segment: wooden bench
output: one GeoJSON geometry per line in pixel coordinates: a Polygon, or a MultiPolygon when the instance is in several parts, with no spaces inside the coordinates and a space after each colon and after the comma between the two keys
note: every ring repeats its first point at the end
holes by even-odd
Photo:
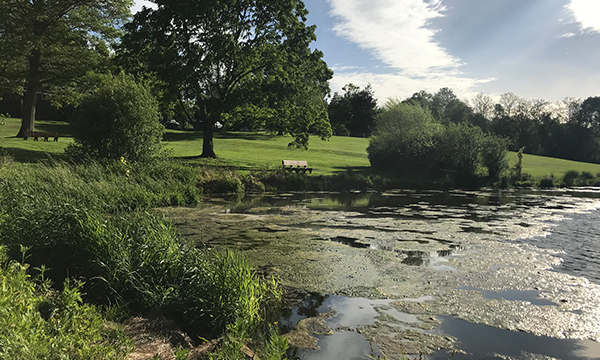
{"type": "Polygon", "coordinates": [[[41,132],[35,131],[25,131],[24,135],[23,140],[27,140],[29,137],[33,137],[34,141],[38,141],[39,138],[44,138],[44,141],[49,141],[49,138],[54,138],[54,141],[58,141],[59,137],[60,136],[56,133],[41,132]]]}
{"type": "Polygon", "coordinates": [[[313,168],[307,166],[307,161],[284,160],[283,160],[282,159],[283,168],[291,172],[301,173],[299,172],[306,173],[307,171],[312,174],[313,168]]]}

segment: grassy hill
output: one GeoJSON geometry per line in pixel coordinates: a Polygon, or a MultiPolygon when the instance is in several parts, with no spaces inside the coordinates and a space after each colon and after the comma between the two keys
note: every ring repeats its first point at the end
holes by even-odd
{"type": "MultiPolygon", "coordinates": [[[[363,138],[333,137],[328,141],[323,141],[315,137],[310,137],[309,150],[288,148],[287,144],[293,140],[288,136],[271,136],[264,133],[235,132],[219,133],[214,136],[215,151],[220,158],[216,160],[202,159],[195,158],[201,154],[202,142],[202,132],[168,130],[164,137],[165,146],[172,149],[174,157],[187,161],[218,165],[234,166],[244,171],[259,168],[280,166],[282,160],[306,160],[318,175],[328,175],[349,169],[368,171],[369,165],[366,151],[369,141],[363,138]]],[[[14,137],[20,127],[20,119],[0,119],[0,152],[12,156],[18,161],[31,162],[46,158],[60,156],[66,146],[72,142],[71,133],[67,123],[41,120],[36,123],[36,130],[57,132],[62,135],[58,142],[34,141],[30,139],[26,141],[14,137]]],[[[595,174],[600,173],[600,165],[525,154],[523,158],[523,171],[537,177],[553,174],[556,178],[561,178],[567,170],[585,171],[595,174]]],[[[509,153],[509,164],[516,164],[517,158],[516,153],[509,153]]]]}

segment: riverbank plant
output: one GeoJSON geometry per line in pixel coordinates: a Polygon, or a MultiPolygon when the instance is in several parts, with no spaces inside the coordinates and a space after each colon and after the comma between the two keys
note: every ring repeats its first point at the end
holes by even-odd
{"type": "Polygon", "coordinates": [[[83,304],[79,285],[66,281],[61,291],[53,290],[43,271],[32,271],[38,274],[35,278],[30,275],[31,271],[28,265],[9,259],[0,247],[0,305],[0,358],[7,359],[125,359],[128,352],[132,349],[132,345],[125,336],[120,326],[106,321],[96,307],[88,304],[83,304]]]}
{"type": "Polygon", "coordinates": [[[116,305],[130,315],[158,312],[175,320],[189,334],[214,337],[227,332],[228,325],[241,321],[252,338],[277,307],[281,294],[275,280],[265,280],[258,276],[242,257],[231,252],[220,253],[194,247],[184,241],[171,223],[152,211],[155,206],[193,204],[197,202],[202,191],[202,173],[199,169],[166,162],[140,165],[117,160],[112,162],[92,162],[88,165],[63,163],[23,164],[6,161],[0,169],[0,244],[4,245],[13,259],[18,259],[22,247],[28,248],[27,261],[37,268],[46,267],[45,276],[56,284],[56,290],[65,291],[70,287],[60,285],[71,279],[80,280],[84,301],[100,305],[116,305]]]}

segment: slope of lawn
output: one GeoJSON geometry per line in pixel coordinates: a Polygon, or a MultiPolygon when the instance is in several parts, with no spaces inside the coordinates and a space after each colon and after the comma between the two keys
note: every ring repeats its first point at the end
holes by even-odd
{"type": "MultiPolygon", "coordinates": [[[[244,171],[269,167],[273,168],[281,165],[281,160],[306,160],[315,170],[314,174],[328,175],[349,169],[368,171],[369,165],[366,150],[369,140],[364,138],[334,137],[327,141],[323,141],[316,137],[310,137],[309,150],[290,148],[286,145],[291,142],[291,136],[271,136],[265,133],[235,132],[216,133],[214,141],[215,152],[219,155],[219,160],[197,159],[202,150],[202,132],[167,130],[164,136],[164,145],[172,150],[173,157],[194,163],[232,166],[244,171]]],[[[72,141],[68,124],[54,121],[36,121],[36,130],[41,131],[58,132],[61,136],[58,142],[32,141],[15,138],[20,126],[20,119],[1,118],[0,123],[0,153],[12,156],[16,161],[31,162],[46,158],[60,156],[64,149],[72,141]]],[[[523,158],[523,171],[537,178],[551,174],[560,179],[567,170],[585,171],[595,174],[600,173],[600,165],[525,154],[523,158]]],[[[516,153],[509,153],[509,163],[512,167],[517,161],[516,153]]]]}
{"type": "MultiPolygon", "coordinates": [[[[557,178],[562,178],[565,172],[571,170],[575,170],[581,172],[588,172],[595,175],[600,173],[600,165],[598,164],[580,162],[555,158],[525,154],[524,153],[522,162],[523,168],[523,172],[530,174],[535,178],[552,175],[557,178]]],[[[508,156],[510,167],[517,163],[517,154],[514,152],[510,152],[508,156]]]]}

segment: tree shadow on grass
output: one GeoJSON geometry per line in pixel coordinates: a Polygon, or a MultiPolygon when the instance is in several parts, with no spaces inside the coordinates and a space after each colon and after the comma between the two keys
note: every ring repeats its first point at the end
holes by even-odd
{"type": "Polygon", "coordinates": [[[72,130],[69,124],[64,122],[58,121],[45,121],[43,122],[37,122],[35,126],[36,131],[50,132],[59,134],[62,137],[72,137],[72,130]]]}
{"type": "Polygon", "coordinates": [[[366,176],[374,174],[370,166],[335,166],[331,168],[334,169],[334,174],[338,174],[345,173],[366,176]]]}
{"type": "Polygon", "coordinates": [[[219,169],[225,169],[233,171],[247,171],[264,170],[265,167],[254,164],[250,164],[240,163],[233,164],[221,161],[221,159],[203,158],[198,155],[189,156],[175,157],[173,158],[179,160],[190,166],[219,169]]]}
{"type": "MultiPolygon", "coordinates": [[[[217,132],[213,135],[215,139],[229,139],[252,140],[270,140],[275,136],[263,133],[245,132],[217,132]]],[[[168,131],[163,134],[163,140],[172,142],[181,141],[193,141],[198,140],[203,138],[203,131],[168,131]]]]}
{"type": "Polygon", "coordinates": [[[163,134],[163,141],[177,142],[178,141],[194,141],[203,138],[203,133],[199,131],[180,131],[174,132],[168,131],[163,134]]]}
{"type": "Polygon", "coordinates": [[[33,150],[11,147],[0,147],[0,156],[8,156],[14,159],[15,161],[23,163],[36,163],[42,160],[57,159],[62,159],[65,157],[59,154],[51,153],[45,151],[33,150]]]}
{"type": "Polygon", "coordinates": [[[253,140],[269,140],[273,139],[276,135],[270,135],[265,133],[247,132],[221,132],[215,134],[215,138],[222,139],[230,139],[253,140]]]}

